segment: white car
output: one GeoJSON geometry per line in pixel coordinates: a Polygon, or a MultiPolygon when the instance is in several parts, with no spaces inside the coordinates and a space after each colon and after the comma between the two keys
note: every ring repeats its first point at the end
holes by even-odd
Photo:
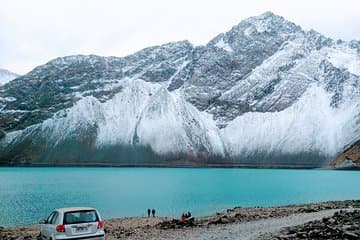
{"type": "Polygon", "coordinates": [[[92,208],[84,207],[74,207],[70,208],[65,208],[57,209],[52,212],[47,219],[40,221],[41,227],[39,239],[44,240],[80,240],[84,239],[101,240],[105,240],[104,224],[99,213],[96,209],[92,208]]]}

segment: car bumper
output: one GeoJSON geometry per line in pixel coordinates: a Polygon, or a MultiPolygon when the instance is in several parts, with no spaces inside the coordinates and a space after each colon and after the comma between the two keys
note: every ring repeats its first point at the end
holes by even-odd
{"type": "Polygon", "coordinates": [[[88,239],[95,240],[105,240],[105,234],[92,234],[94,235],[79,236],[73,237],[75,236],[59,236],[54,239],[55,240],[84,240],[88,239]]]}

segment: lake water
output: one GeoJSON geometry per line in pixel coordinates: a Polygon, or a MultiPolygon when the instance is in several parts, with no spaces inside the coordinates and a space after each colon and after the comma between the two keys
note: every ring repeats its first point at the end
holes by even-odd
{"type": "Polygon", "coordinates": [[[52,209],[68,206],[91,206],[97,208],[104,218],[109,218],[131,216],[145,216],[147,208],[155,208],[159,216],[166,216],[179,217],[182,212],[190,211],[196,216],[211,214],[235,206],[264,206],[303,203],[331,200],[360,199],[360,172],[354,171],[302,170],[245,169],[197,168],[63,168],[0,168],[0,226],[13,226],[33,224],[46,217],[52,209]]]}

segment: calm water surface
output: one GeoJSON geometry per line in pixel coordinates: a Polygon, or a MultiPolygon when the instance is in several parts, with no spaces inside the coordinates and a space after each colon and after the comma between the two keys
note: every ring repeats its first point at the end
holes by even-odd
{"type": "Polygon", "coordinates": [[[179,217],[182,212],[190,211],[196,216],[209,214],[236,206],[266,206],[331,200],[360,199],[360,172],[354,171],[298,170],[233,169],[222,169],[142,168],[0,168],[0,226],[11,226],[33,224],[46,217],[52,209],[68,206],[93,206],[101,212],[104,218],[109,218],[129,216],[144,216],[147,208],[155,208],[159,216],[166,216],[179,217]]]}

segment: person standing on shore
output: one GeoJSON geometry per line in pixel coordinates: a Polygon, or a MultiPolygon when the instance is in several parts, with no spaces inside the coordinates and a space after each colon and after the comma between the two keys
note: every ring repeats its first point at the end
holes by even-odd
{"type": "Polygon", "coordinates": [[[148,216],[149,218],[150,216],[151,210],[149,209],[147,210],[148,216]]]}
{"type": "Polygon", "coordinates": [[[152,209],[152,216],[155,217],[155,209],[152,209]]]}

